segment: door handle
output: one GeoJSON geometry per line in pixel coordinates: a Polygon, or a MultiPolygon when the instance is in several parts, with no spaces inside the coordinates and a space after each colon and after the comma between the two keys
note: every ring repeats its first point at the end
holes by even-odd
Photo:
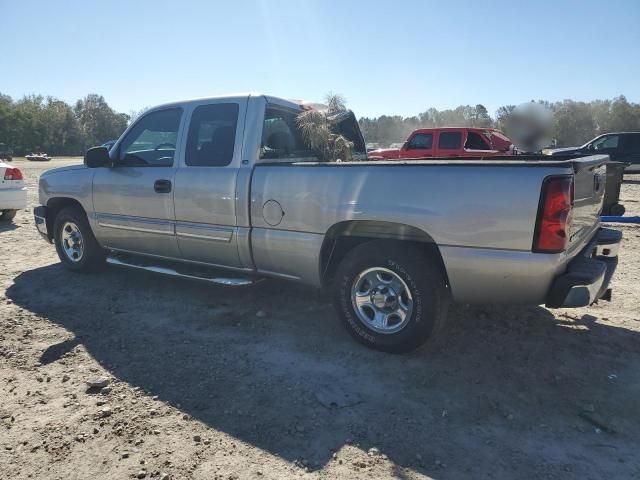
{"type": "Polygon", "coordinates": [[[172,184],[170,180],[160,179],[155,181],[154,186],[154,191],[157,193],[170,193],[172,188],[172,184]]]}

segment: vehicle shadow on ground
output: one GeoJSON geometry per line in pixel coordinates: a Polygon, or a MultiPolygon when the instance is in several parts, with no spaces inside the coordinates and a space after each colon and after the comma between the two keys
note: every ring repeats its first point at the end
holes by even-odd
{"type": "Polygon", "coordinates": [[[0,233],[12,231],[20,227],[11,222],[1,222],[0,225],[0,233]]]}
{"type": "Polygon", "coordinates": [[[552,464],[543,471],[566,474],[564,461],[584,459],[584,470],[573,467],[573,474],[593,474],[593,461],[603,468],[637,446],[626,434],[640,428],[636,402],[638,378],[618,381],[627,371],[637,371],[640,341],[636,332],[601,324],[594,315],[560,319],[541,307],[522,308],[454,306],[450,314],[450,323],[437,343],[408,355],[390,355],[369,350],[354,342],[340,325],[325,297],[306,288],[277,281],[266,281],[254,287],[234,289],[178,280],[111,267],[99,275],[72,274],[56,264],[20,273],[6,294],[14,303],[72,332],[73,338],[54,343],[41,353],[42,365],[53,363],[80,344],[118,379],[148,392],[205,424],[289,461],[304,459],[312,469],[324,466],[348,442],[366,451],[374,446],[398,465],[435,477],[458,478],[487,474],[514,477],[513,462],[502,461],[508,454],[524,467],[552,464]],[[597,451],[584,455],[585,441],[566,442],[572,432],[592,431],[595,426],[579,416],[585,403],[594,404],[596,412],[615,411],[617,416],[595,419],[601,422],[612,422],[617,433],[606,440],[617,448],[617,456],[597,451]],[[556,446],[567,455],[550,460],[548,450],[556,446]]]}

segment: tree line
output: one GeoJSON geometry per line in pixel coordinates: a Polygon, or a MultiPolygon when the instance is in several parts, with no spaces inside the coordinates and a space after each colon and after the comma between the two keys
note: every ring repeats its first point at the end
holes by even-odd
{"type": "Polygon", "coordinates": [[[127,126],[130,116],[113,110],[101,95],[91,94],[79,100],[72,106],[65,102],[50,96],[29,95],[15,101],[9,96],[0,94],[0,144],[5,144],[5,148],[12,150],[14,155],[21,156],[33,151],[43,151],[52,155],[81,155],[89,148],[103,143],[108,140],[117,138],[127,126]]]}
{"type": "MultiPolygon", "coordinates": [[[[18,157],[33,151],[43,151],[53,155],[81,155],[89,148],[119,137],[133,116],[114,111],[100,94],[90,94],[72,105],[50,96],[29,95],[17,100],[0,93],[0,141],[18,157]]],[[[537,101],[553,111],[552,137],[558,146],[580,145],[599,134],[614,131],[640,131],[640,104],[628,102],[623,95],[610,100],[596,100],[589,102],[566,100],[558,102],[537,101]]],[[[411,131],[418,128],[453,126],[495,127],[504,131],[506,123],[515,105],[501,106],[492,117],[482,104],[459,106],[453,109],[440,110],[430,108],[415,116],[408,117],[383,115],[376,118],[360,118],[359,123],[366,141],[384,146],[405,140],[411,131]]]]}
{"type": "MultiPolygon", "coordinates": [[[[617,131],[640,131],[640,104],[628,102],[623,95],[610,100],[596,100],[589,102],[581,102],[570,100],[551,102],[541,100],[537,102],[549,108],[553,113],[553,119],[551,127],[551,137],[558,147],[582,145],[590,139],[602,133],[617,131]]],[[[384,115],[376,118],[361,118],[359,122],[363,135],[367,142],[378,143],[384,147],[392,143],[405,141],[410,132],[418,128],[428,128],[449,126],[468,127],[492,127],[505,131],[508,119],[516,106],[508,105],[500,107],[492,118],[482,104],[474,106],[467,105],[440,111],[434,108],[430,108],[416,116],[408,117],[384,115]]]]}

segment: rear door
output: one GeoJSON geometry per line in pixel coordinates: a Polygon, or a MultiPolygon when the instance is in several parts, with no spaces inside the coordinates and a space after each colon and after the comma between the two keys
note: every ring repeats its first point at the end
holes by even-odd
{"type": "Polygon", "coordinates": [[[433,157],[434,135],[432,132],[416,132],[407,141],[400,151],[400,158],[418,158],[433,157]]]}
{"type": "Polygon", "coordinates": [[[182,108],[169,108],[150,112],[139,119],[127,132],[117,147],[115,166],[96,169],[93,182],[93,199],[97,225],[96,234],[101,243],[110,248],[138,253],[175,258],[179,256],[174,229],[174,204],[173,185],[175,173],[175,153],[179,149],[181,125],[183,114],[182,108]]]}
{"type": "Polygon", "coordinates": [[[438,136],[436,156],[441,157],[451,157],[460,156],[462,152],[463,136],[463,129],[451,130],[443,130],[439,131],[438,136]]]}
{"type": "Polygon", "coordinates": [[[236,101],[225,99],[199,104],[192,109],[186,135],[184,156],[175,178],[175,210],[177,239],[182,258],[186,260],[230,267],[241,267],[238,251],[238,231],[236,217],[236,182],[241,162],[241,146],[247,98],[236,101]]]}
{"type": "Polygon", "coordinates": [[[616,160],[632,164],[626,168],[626,172],[635,172],[640,173],[640,133],[631,133],[622,136],[622,144],[620,153],[616,160]]]}

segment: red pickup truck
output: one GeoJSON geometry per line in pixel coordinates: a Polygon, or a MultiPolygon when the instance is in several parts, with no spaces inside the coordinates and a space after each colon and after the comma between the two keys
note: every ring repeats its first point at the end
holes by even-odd
{"type": "Polygon", "coordinates": [[[509,155],[513,153],[513,145],[510,139],[498,130],[487,128],[445,127],[441,128],[430,128],[414,130],[400,149],[394,148],[373,150],[367,153],[370,160],[406,159],[413,159],[429,157],[471,157],[499,155],[509,155]]]}

